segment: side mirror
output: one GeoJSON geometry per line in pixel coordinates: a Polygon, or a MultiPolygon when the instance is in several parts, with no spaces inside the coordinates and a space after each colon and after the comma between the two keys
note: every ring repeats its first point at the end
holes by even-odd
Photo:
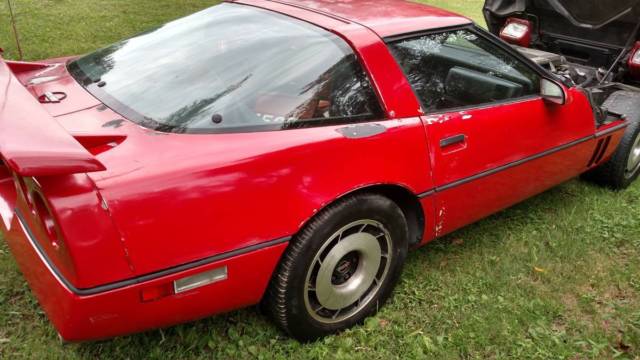
{"type": "Polygon", "coordinates": [[[547,101],[557,104],[562,105],[566,104],[566,95],[563,87],[556,83],[550,80],[542,78],[541,83],[541,97],[547,101]]]}

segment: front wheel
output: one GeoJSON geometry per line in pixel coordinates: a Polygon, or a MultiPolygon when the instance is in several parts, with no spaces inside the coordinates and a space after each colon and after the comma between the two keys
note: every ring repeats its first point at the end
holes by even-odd
{"type": "Polygon", "coordinates": [[[337,202],[316,216],[293,241],[285,253],[282,261],[272,279],[265,303],[267,310],[278,325],[290,335],[302,341],[308,341],[346,329],[361,322],[367,317],[375,313],[390,295],[398,279],[407,254],[408,242],[408,229],[406,221],[400,208],[388,198],[373,194],[360,194],[337,202]]]}
{"type": "Polygon", "coordinates": [[[607,186],[615,190],[622,190],[630,186],[640,175],[640,122],[631,122],[618,148],[611,159],[607,162],[586,175],[587,179],[593,180],[597,183],[607,186]]]}
{"type": "Polygon", "coordinates": [[[621,190],[627,188],[637,179],[640,174],[640,94],[637,92],[625,91],[617,91],[610,96],[602,106],[616,113],[625,114],[629,124],[616,151],[610,160],[584,175],[586,179],[611,188],[615,190],[621,190]]]}

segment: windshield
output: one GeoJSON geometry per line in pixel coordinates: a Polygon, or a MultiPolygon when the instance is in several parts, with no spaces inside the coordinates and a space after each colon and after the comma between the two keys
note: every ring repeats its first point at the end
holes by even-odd
{"type": "Polygon", "coordinates": [[[270,130],[374,119],[380,115],[379,104],[368,78],[350,47],[336,35],[307,23],[264,10],[242,5],[222,4],[167,24],[157,29],[105,48],[70,63],[69,70],[73,77],[97,98],[120,114],[141,125],[159,131],[189,133],[209,133],[270,130]]]}

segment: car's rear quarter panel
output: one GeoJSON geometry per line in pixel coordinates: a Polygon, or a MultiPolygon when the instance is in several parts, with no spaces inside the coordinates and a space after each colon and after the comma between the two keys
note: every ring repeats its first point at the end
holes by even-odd
{"type": "MultiPolygon", "coordinates": [[[[385,115],[373,123],[385,127],[385,133],[351,140],[337,131],[350,125],[319,127],[271,132],[201,135],[159,134],[141,129],[117,148],[98,156],[100,160],[119,169],[116,173],[107,172],[93,176],[121,232],[137,274],[145,274],[217,254],[296,234],[308,220],[324,207],[346,194],[365,187],[384,184],[402,187],[411,193],[418,194],[432,189],[431,170],[426,135],[419,116],[420,106],[406,78],[382,39],[368,28],[336,18],[278,3],[252,0],[246,2],[253,6],[262,6],[315,24],[338,34],[349,42],[370,76],[385,115]],[[136,162],[137,155],[145,159],[136,162]]],[[[433,230],[432,206],[426,209],[427,232],[433,230]]]]}
{"type": "Polygon", "coordinates": [[[29,204],[22,190],[18,196],[15,211],[20,214],[24,223],[34,235],[34,239],[48,256],[49,260],[64,277],[77,288],[90,288],[132,277],[133,270],[122,244],[122,239],[107,211],[102,207],[101,200],[93,183],[86,174],[30,178],[23,180],[32,198],[40,196],[47,203],[52,215],[55,219],[58,236],[56,247],[42,226],[41,216],[31,200],[29,204]]]}
{"type": "Polygon", "coordinates": [[[424,130],[419,118],[375,122],[386,129],[382,134],[360,138],[348,138],[337,130],[349,126],[334,126],[273,132],[207,135],[155,135],[141,130],[137,136],[131,136],[120,146],[98,157],[106,164],[118,164],[118,173],[107,172],[92,175],[123,237],[125,246],[139,276],[214,255],[293,235],[298,232],[306,221],[325,206],[347,193],[367,186],[385,184],[400,186],[415,194],[431,189],[429,160],[424,130]]]}
{"type": "Polygon", "coordinates": [[[76,294],[64,287],[30,244],[17,219],[15,217],[8,229],[4,229],[6,240],[21,270],[45,312],[64,340],[69,341],[97,340],[190,321],[257,303],[261,298],[269,281],[271,274],[260,269],[273,269],[287,244],[279,244],[250,253],[211,263],[198,268],[179,272],[149,281],[140,286],[134,285],[93,295],[84,296],[76,294]],[[177,279],[192,275],[198,272],[212,270],[226,265],[229,275],[229,280],[220,282],[185,293],[166,297],[154,301],[146,302],[141,301],[141,290],[166,285],[177,279]]]}

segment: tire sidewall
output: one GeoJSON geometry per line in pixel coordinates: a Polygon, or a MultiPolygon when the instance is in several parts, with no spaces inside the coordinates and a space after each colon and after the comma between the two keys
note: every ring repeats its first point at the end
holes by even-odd
{"type": "Polygon", "coordinates": [[[322,219],[322,225],[307,233],[303,233],[301,238],[296,240],[305,241],[304,248],[296,262],[293,269],[291,302],[288,306],[291,315],[289,325],[290,331],[297,337],[312,339],[342,330],[360,323],[379,309],[390,295],[397,282],[407,255],[408,243],[408,229],[406,221],[399,207],[390,200],[381,196],[361,196],[353,203],[358,206],[338,206],[338,209],[322,219]],[[309,314],[305,304],[305,291],[304,286],[310,266],[318,252],[329,238],[337,231],[348,224],[365,219],[373,220],[382,224],[390,234],[392,242],[392,255],[388,273],[377,293],[366,306],[352,316],[340,322],[330,324],[319,322],[309,314]]]}
{"type": "Polygon", "coordinates": [[[632,148],[635,141],[640,134],[640,122],[635,121],[630,123],[623,137],[619,146],[619,152],[615,154],[612,160],[616,166],[615,173],[616,171],[616,176],[619,180],[618,188],[623,189],[631,185],[640,175],[640,168],[636,169],[632,176],[627,176],[627,167],[629,158],[631,155],[632,148]]]}
{"type": "MultiPolygon", "coordinates": [[[[628,164],[629,158],[633,149],[633,146],[638,138],[640,137],[640,122],[631,123],[629,131],[628,148],[626,152],[626,156],[624,158],[623,164],[628,164]]],[[[627,186],[637,179],[640,175],[640,165],[636,168],[634,173],[629,177],[626,176],[626,165],[623,171],[624,171],[624,177],[628,182],[627,186]]]]}

